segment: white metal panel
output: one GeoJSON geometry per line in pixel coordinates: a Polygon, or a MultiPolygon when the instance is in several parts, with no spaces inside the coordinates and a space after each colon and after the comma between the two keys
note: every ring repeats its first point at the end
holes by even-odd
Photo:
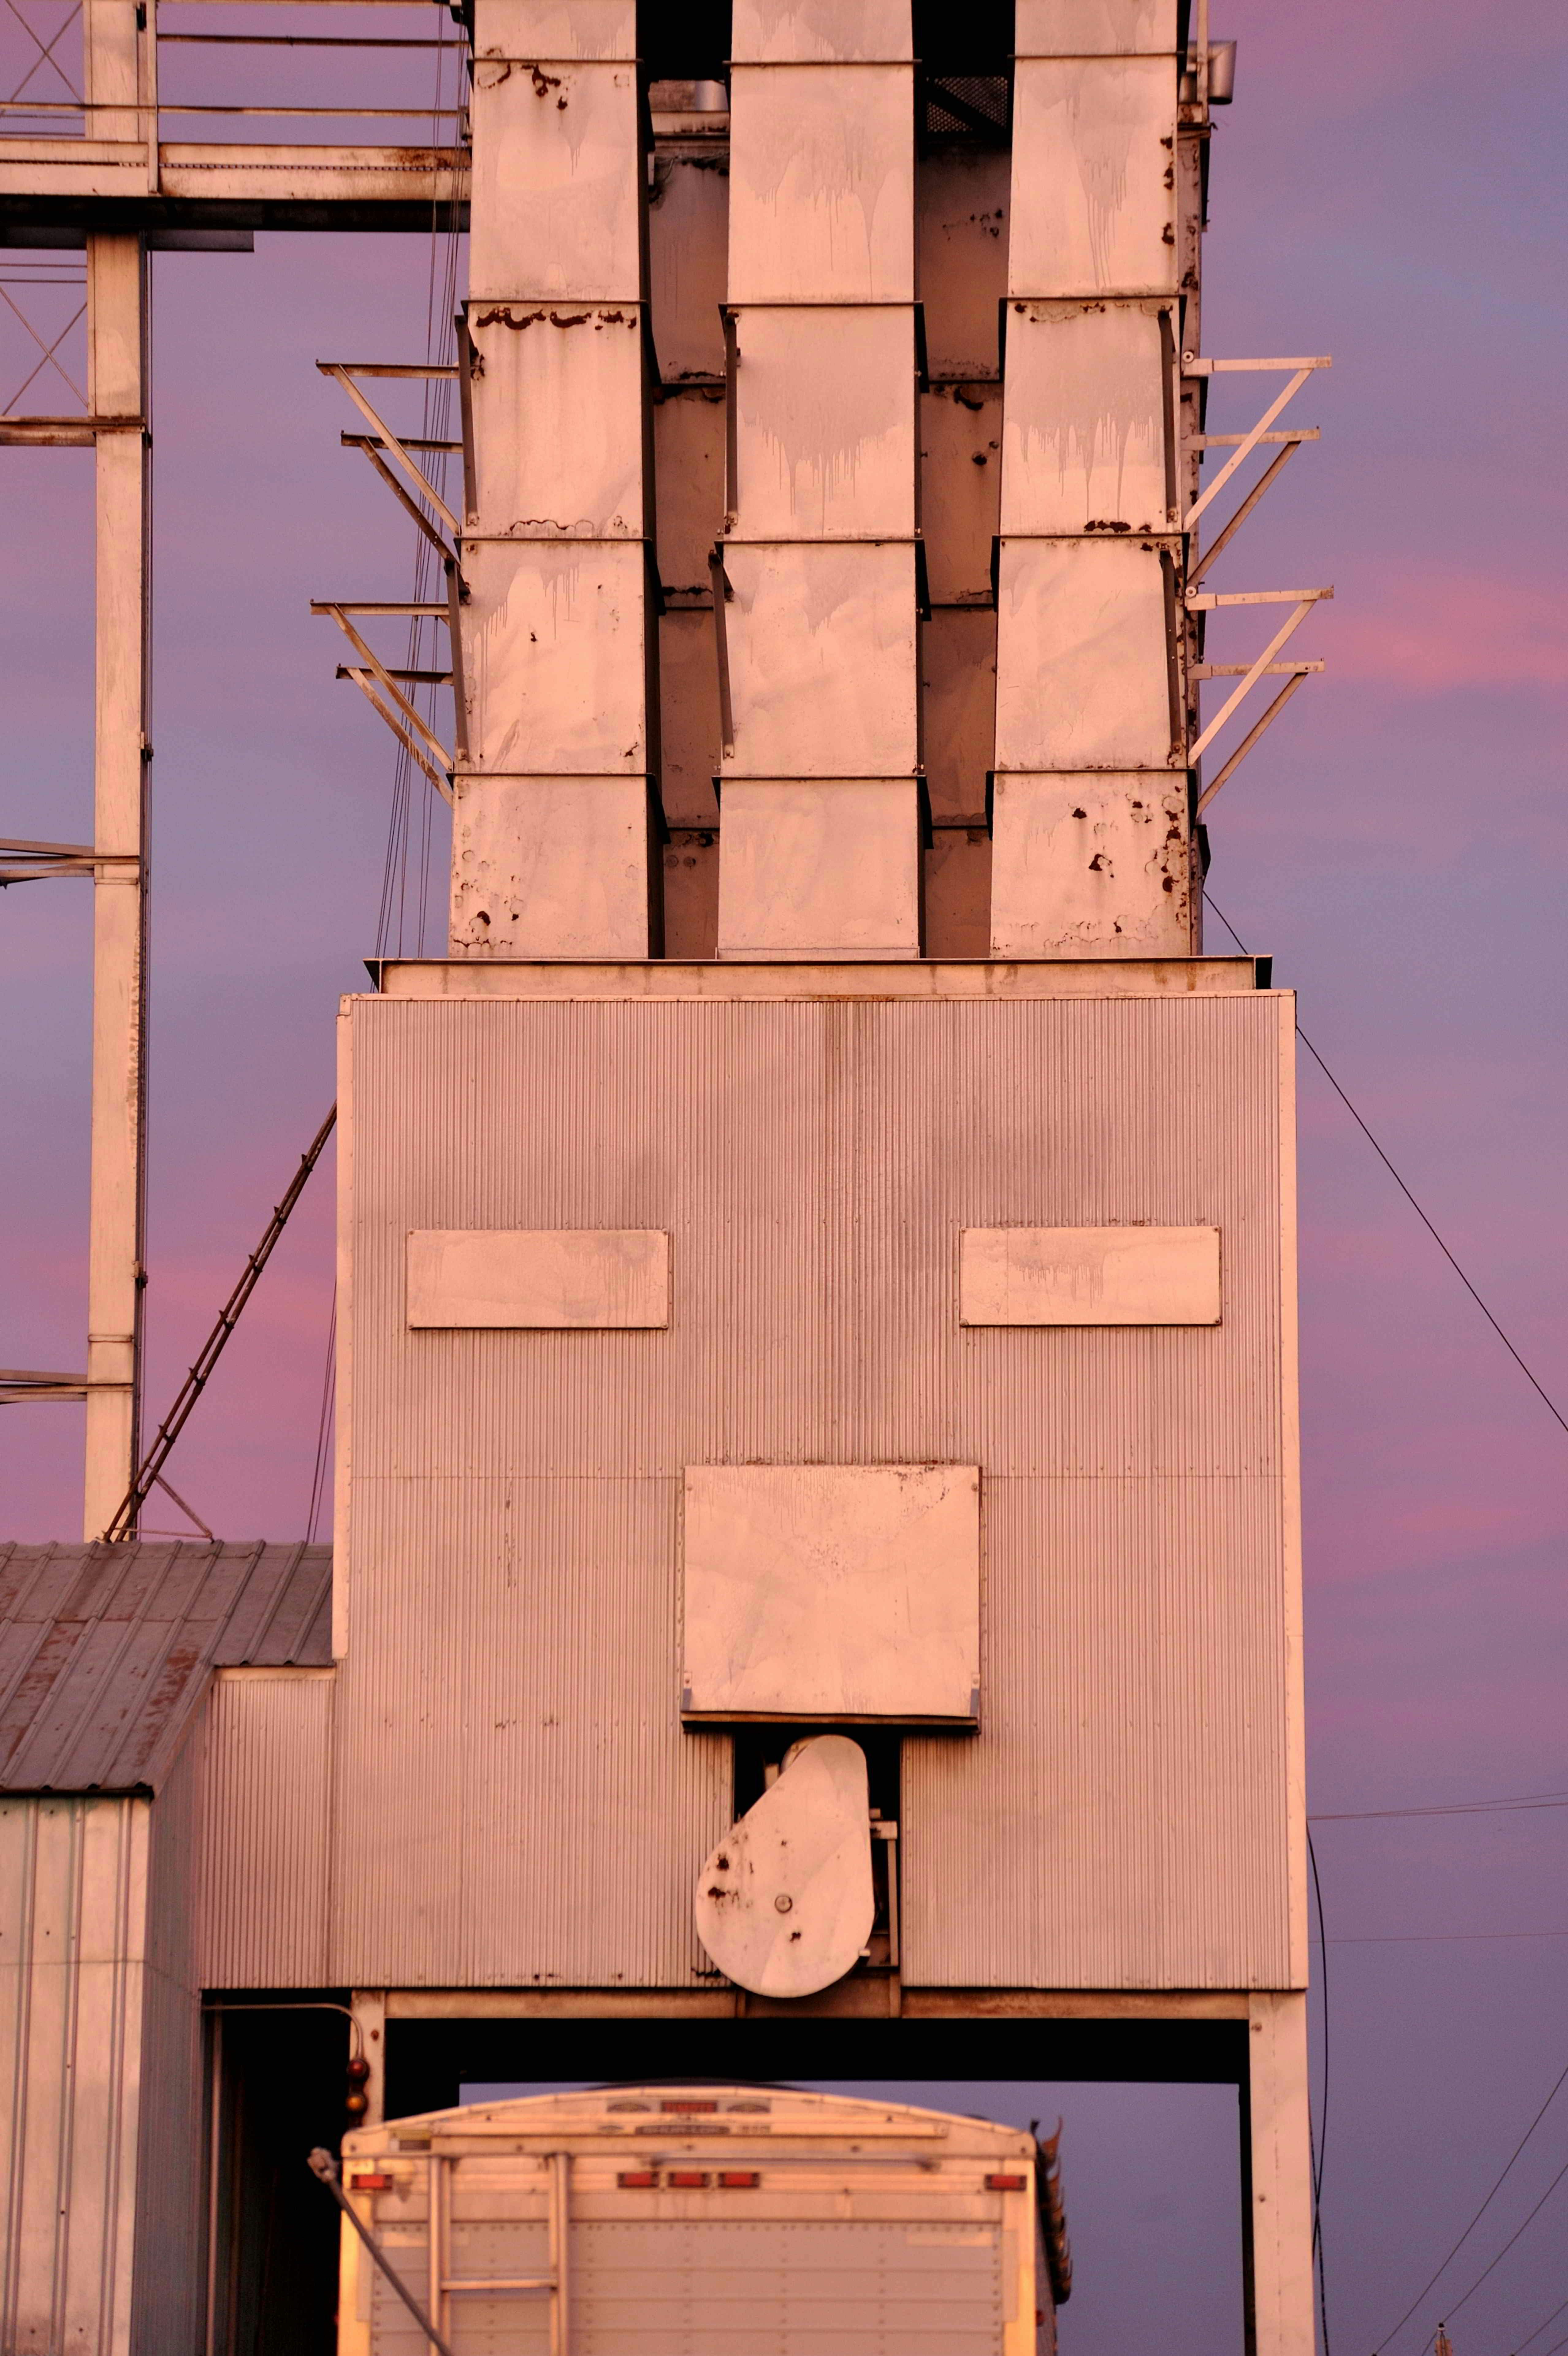
{"type": "Polygon", "coordinates": [[[1028,297],[1174,293],[1177,284],[1175,215],[1176,61],[1170,57],[1032,59],[1020,56],[1015,68],[1009,293],[1028,297]]]}
{"type": "Polygon", "coordinates": [[[560,295],[578,301],[635,302],[641,291],[641,159],[635,64],[480,60],[474,68],[472,106],[474,130],[469,278],[475,300],[560,295]]]}
{"type": "Polygon", "coordinates": [[[1016,0],[1015,43],[1019,57],[1072,57],[1164,52],[1173,56],[1177,47],[1178,0],[1016,0]]]}
{"type": "Polygon", "coordinates": [[[475,56],[517,59],[635,59],[636,53],[635,0],[476,0],[475,56]]]}
{"type": "Polygon", "coordinates": [[[661,379],[667,386],[697,378],[721,379],[726,367],[720,307],[726,296],[729,189],[728,148],[714,142],[715,153],[684,149],[658,153],[648,199],[649,281],[654,336],[661,379]]]}
{"type": "Polygon", "coordinates": [[[960,1240],[960,1316],[966,1325],[1135,1325],[1218,1324],[1221,1315],[1221,1252],[1219,1229],[1211,1227],[1121,1226],[1083,1228],[1011,1226],[964,1229],[960,1240]]]}
{"type": "Polygon", "coordinates": [[[963,819],[976,824],[984,823],[987,806],[987,775],[996,761],[997,615],[988,606],[965,609],[937,606],[921,626],[923,745],[933,819],[963,819]]]}
{"type": "Polygon", "coordinates": [[[745,777],[885,778],[914,775],[918,759],[915,576],[913,546],[893,542],[857,546],[829,543],[756,546],[730,542],[723,560],[731,594],[726,604],[726,633],[736,747],[725,773],[745,777]]]}
{"type": "Polygon", "coordinates": [[[149,1803],[144,1799],[58,1797],[0,1799],[0,2344],[10,2350],[81,2350],[85,2356],[120,2356],[129,2347],[141,2077],[149,1803]]]}
{"type": "Polygon", "coordinates": [[[1003,540],[998,572],[996,766],[998,770],[1068,770],[1152,768],[1168,765],[1172,749],[1166,587],[1159,550],[1152,541],[1124,539],[1003,540]]]}
{"type": "Polygon", "coordinates": [[[1002,465],[1002,397],[999,384],[933,383],[920,402],[921,523],[926,552],[929,596],[933,605],[992,605],[992,546],[998,528],[1002,465]]]}
{"type": "Polygon", "coordinates": [[[920,859],[918,789],[912,779],[731,782],[723,787],[717,953],[721,958],[916,958],[920,953],[920,859]]]}
{"type": "Polygon", "coordinates": [[[735,391],[737,455],[733,530],[743,539],[911,538],[915,527],[915,350],[912,310],[896,306],[796,308],[752,305],[739,312],[735,391]]]}
{"type": "Polygon", "coordinates": [[[720,388],[702,386],[664,395],[653,411],[656,479],[657,547],[660,581],[667,594],[688,597],[694,594],[709,594],[709,554],[724,523],[724,398],[720,388]]]}
{"type": "Polygon", "coordinates": [[[467,542],[464,567],[472,597],[461,612],[472,767],[498,774],[645,774],[650,766],[645,729],[645,554],[641,543],[589,542],[545,543],[533,541],[467,542]]]}
{"type": "Polygon", "coordinates": [[[540,539],[641,537],[645,528],[641,424],[643,385],[642,312],[636,304],[562,303],[483,303],[469,305],[466,323],[480,361],[471,390],[478,494],[477,530],[484,534],[540,539]]]}
{"type": "Polygon", "coordinates": [[[1007,533],[1154,532],[1179,527],[1179,514],[1168,503],[1177,486],[1173,462],[1168,466],[1166,409],[1168,393],[1157,304],[1044,304],[1012,301],[1008,308],[1006,412],[1002,434],[1001,530],[1007,533]]]}
{"type": "Polygon", "coordinates": [[[537,1230],[533,1229],[412,1230],[408,1242],[408,1322],[411,1328],[645,1328],[667,1325],[670,1312],[670,1238],[663,1231],[598,1228],[537,1230]]]}
{"type": "Polygon", "coordinates": [[[879,1718],[972,1719],[979,1675],[979,1472],[973,1465],[707,1465],[686,1468],[682,1542],[683,1708],[699,1716],[845,1719],[879,1718]]]}
{"type": "Polygon", "coordinates": [[[791,1744],[781,1771],[744,1815],[723,1834],[697,1875],[693,1913],[705,1949],[730,1981],[776,1999],[812,1995],[844,1976],[865,1951],[875,1923],[867,1758],[861,1745],[843,1735],[825,1734],[791,1744]]]}
{"type": "Polygon", "coordinates": [[[996,779],[993,810],[994,860],[990,953],[998,957],[1186,957],[1193,947],[1193,871],[1187,782],[1157,772],[1103,772],[1076,775],[1002,775],[996,779]]]}
{"type": "Polygon", "coordinates": [[[458,776],[454,781],[451,936],[453,955],[645,958],[650,952],[652,817],[647,783],[643,777],[458,776]]]}
{"type": "Polygon", "coordinates": [[[732,57],[736,62],[885,61],[912,57],[910,0],[735,0],[731,41],[732,57]]]}
{"type": "Polygon", "coordinates": [[[217,1987],[320,1987],[329,1984],[330,1828],[330,1751],[336,1672],[328,1669],[252,1668],[219,1671],[209,1702],[206,1745],[202,1869],[203,1903],[201,1985],[217,1987]]]}
{"type": "Polygon", "coordinates": [[[729,300],[738,303],[908,303],[913,300],[912,66],[900,64],[774,68],[736,64],[731,78],[729,300]]]}
{"type": "Polygon", "coordinates": [[[1008,220],[1011,205],[1009,153],[1005,148],[954,146],[922,155],[916,176],[916,227],[919,285],[925,307],[927,361],[933,381],[995,377],[998,372],[997,305],[1008,290],[1008,220]]]}
{"type": "Polygon", "coordinates": [[[918,966],[920,996],[845,996],[842,974],[792,977],[639,965],[611,972],[439,969],[441,997],[354,1000],[345,1080],[347,1287],[341,1341],[351,1484],[341,1552],[351,1643],[337,1708],[345,1929],[331,1980],[374,1987],[697,1985],[689,1877],[730,1820],[727,1746],[677,1727],[676,1553],[683,1464],[977,1462],[986,1472],[987,1699],[978,1738],[906,1744],[905,1910],[917,1984],[1092,1987],[1289,1986],[1301,1897],[1285,1779],[1297,1701],[1288,1273],[1281,1235],[1290,1119],[1288,996],[1210,994],[1203,965],[1123,968],[953,971],[953,997],[918,966]],[[406,1333],[403,1262],[409,1228],[574,1224],[666,1228],[683,1273],[677,1321],[648,1333],[406,1333]],[[1225,1234],[1225,1323],[1211,1328],[964,1328],[957,1316],[957,1231],[966,1226],[1215,1226],[1225,1234]]]}

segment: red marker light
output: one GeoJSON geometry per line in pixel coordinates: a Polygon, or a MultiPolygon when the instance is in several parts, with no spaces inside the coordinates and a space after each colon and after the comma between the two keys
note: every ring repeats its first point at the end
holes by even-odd
{"type": "Polygon", "coordinates": [[[624,2189],[655,2189],[657,2183],[656,2170],[620,2171],[617,2179],[618,2185],[624,2189]]]}
{"type": "Polygon", "coordinates": [[[1012,2174],[992,2173],[985,2178],[986,2188],[996,2190],[1021,2190],[1026,2189],[1028,2179],[1024,2174],[1012,2174]]]}
{"type": "Polygon", "coordinates": [[[661,2101],[660,2109],[663,2114],[716,2114],[720,2106],[716,2099],[670,2099],[661,2101]]]}
{"type": "Polygon", "coordinates": [[[376,2172],[354,2174],[350,2179],[350,2190],[363,2191],[384,2191],[392,2189],[395,2179],[389,2174],[376,2172]]]}
{"type": "Polygon", "coordinates": [[[760,2183],[760,2171],[730,2170],[720,2172],[717,2179],[720,2186],[728,2189],[755,2189],[760,2183]]]}
{"type": "Polygon", "coordinates": [[[706,2189],[709,2180],[707,2172],[688,2170],[670,2170],[666,2180],[672,2189],[690,2190],[706,2189]]]}

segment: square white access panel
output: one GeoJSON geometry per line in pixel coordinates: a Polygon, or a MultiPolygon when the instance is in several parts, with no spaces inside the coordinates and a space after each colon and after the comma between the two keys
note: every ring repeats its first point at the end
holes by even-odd
{"type": "Polygon", "coordinates": [[[669,1322],[670,1237],[664,1230],[412,1230],[408,1237],[407,1322],[410,1328],[517,1329],[595,1329],[664,1328],[669,1322]]]}
{"type": "Polygon", "coordinates": [[[965,1325],[1120,1326],[1212,1325],[1221,1322],[1220,1231],[1215,1227],[1123,1226],[1075,1228],[1011,1227],[964,1229],[960,1240],[960,1318],[965,1325]]]}
{"type": "Polygon", "coordinates": [[[688,1465],[684,1475],[682,1714],[691,1718],[974,1724],[977,1717],[979,1674],[979,1469],[973,1465],[688,1465]]]}

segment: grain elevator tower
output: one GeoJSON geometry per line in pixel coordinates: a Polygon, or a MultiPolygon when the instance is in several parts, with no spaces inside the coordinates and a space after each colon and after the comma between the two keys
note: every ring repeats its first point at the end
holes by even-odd
{"type": "MultiPolygon", "coordinates": [[[[1307,432],[1274,423],[1317,359],[1203,356],[1199,273],[1211,119],[1234,59],[1185,0],[1029,0],[969,11],[890,0],[738,0],[675,31],[632,0],[473,0],[469,289],[457,326],[462,492],[426,510],[453,698],[444,738],[374,644],[373,605],[322,601],[354,642],[352,674],[453,806],[449,953],[384,960],[340,1012],[337,1459],[329,1646],[219,1668],[200,1734],[204,1824],[185,1971],[206,1999],[344,2002],[366,2041],[372,2119],[432,2107],[469,2079],[684,2071],[764,2077],[868,2061],[889,2075],[1220,2078],[1241,2088],[1249,2350],[1307,2356],[1313,2350],[1296,1371],[1293,1004],[1261,961],[1203,952],[1204,806],[1309,669],[1280,652],[1321,591],[1213,586],[1225,484],[1266,443],[1275,472],[1307,432]],[[1228,605],[1289,608],[1255,657],[1208,659],[1207,618],[1228,605]],[[1205,395],[1223,370],[1261,377],[1274,403],[1247,433],[1209,434],[1205,395]],[[1285,682],[1249,736],[1232,717],[1268,675],[1285,682]]],[[[418,488],[426,460],[383,416],[373,368],[338,362],[379,455],[418,488]]],[[[189,2100],[228,2101],[236,2043],[189,2100]]]]}

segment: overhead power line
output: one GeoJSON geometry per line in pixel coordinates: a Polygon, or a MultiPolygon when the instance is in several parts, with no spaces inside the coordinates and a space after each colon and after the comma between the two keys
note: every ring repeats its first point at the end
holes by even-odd
{"type": "MultiPolygon", "coordinates": [[[[1531,2122],[1471,2220],[1391,2331],[1377,2345],[1372,2356],[1381,2355],[1413,2315],[1452,2262],[1490,2205],[1568,2077],[1568,2065],[1564,2066],[1531,2122]]],[[[1448,2314],[1456,2312],[1520,2235],[1568,2169],[1566,2163],[1522,2224],[1458,2302],[1449,2305],[1448,2314]]]]}
{"type": "MultiPolygon", "coordinates": [[[[1564,1433],[1568,1435],[1568,1416],[1560,1408],[1524,1358],[1321,1055],[1297,1022],[1296,1033],[1322,1072],[1507,1350],[1564,1433]]],[[[1207,892],[1204,897],[1243,956],[1251,955],[1234,928],[1207,892]]]]}
{"type": "MultiPolygon", "coordinates": [[[[1565,2298],[1527,2338],[1518,2342],[1513,2352],[1513,2356],[1523,2356],[1523,2351],[1568,2308],[1568,2298],[1565,2298]]],[[[1563,2343],[1560,2341],[1555,2345],[1561,2347],[1563,2343]]],[[[1552,2356],[1552,2351],[1547,2351],[1547,2356],[1552,2356]]]]}
{"type": "Polygon", "coordinates": [[[1551,1793],[1448,1804],[1424,1804],[1394,1808],[1313,1813],[1307,1821],[1316,1823],[1452,1815],[1495,1812],[1508,1812],[1568,1805],[1568,1792],[1551,1793]]]}

